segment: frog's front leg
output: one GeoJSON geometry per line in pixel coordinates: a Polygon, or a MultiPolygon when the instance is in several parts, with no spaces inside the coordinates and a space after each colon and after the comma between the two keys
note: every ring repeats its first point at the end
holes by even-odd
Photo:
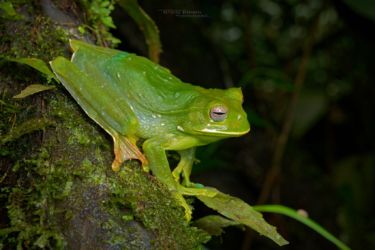
{"type": "MultiPolygon", "coordinates": [[[[191,217],[191,210],[182,195],[199,196],[197,195],[210,196],[214,196],[218,193],[214,189],[206,188],[193,188],[181,186],[175,179],[170,169],[165,150],[176,150],[182,152],[184,147],[187,147],[194,144],[194,139],[183,137],[179,137],[171,134],[164,137],[156,137],[146,140],[143,145],[143,149],[149,162],[149,167],[153,174],[172,191],[179,202],[185,209],[185,216],[189,221],[191,217]]],[[[188,180],[190,175],[192,163],[194,158],[194,150],[187,150],[183,158],[182,156],[183,163],[179,164],[179,172],[183,171],[188,180]],[[188,155],[191,157],[186,157],[188,155]]]]}
{"type": "Polygon", "coordinates": [[[149,167],[153,174],[163,183],[164,183],[173,194],[179,203],[185,210],[185,218],[190,222],[192,212],[190,207],[186,201],[183,197],[181,192],[179,191],[178,184],[173,177],[172,173],[170,169],[169,165],[165,151],[169,144],[171,144],[173,140],[173,137],[165,138],[161,138],[157,137],[146,140],[143,145],[143,149],[145,153],[149,163],[149,167]]]}
{"type": "Polygon", "coordinates": [[[177,150],[180,155],[180,160],[177,166],[172,173],[177,183],[180,183],[180,176],[182,172],[184,179],[182,183],[185,186],[179,186],[179,190],[185,195],[194,196],[207,196],[212,197],[216,195],[217,191],[214,189],[205,187],[201,184],[197,183],[192,183],[190,180],[190,176],[192,168],[195,158],[195,147],[194,147],[183,150],[177,150]]]}

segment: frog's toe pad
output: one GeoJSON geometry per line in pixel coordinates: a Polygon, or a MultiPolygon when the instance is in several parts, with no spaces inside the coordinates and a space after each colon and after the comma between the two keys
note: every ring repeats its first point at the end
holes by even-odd
{"type": "Polygon", "coordinates": [[[150,169],[148,165],[142,164],[142,168],[144,172],[145,171],[147,173],[151,172],[150,171],[150,169]]]}
{"type": "Polygon", "coordinates": [[[112,163],[112,170],[116,172],[118,172],[120,169],[120,167],[122,163],[116,160],[115,159],[112,163]]]}
{"type": "Polygon", "coordinates": [[[205,186],[203,184],[197,183],[191,183],[191,187],[196,188],[204,188],[205,186]]]}

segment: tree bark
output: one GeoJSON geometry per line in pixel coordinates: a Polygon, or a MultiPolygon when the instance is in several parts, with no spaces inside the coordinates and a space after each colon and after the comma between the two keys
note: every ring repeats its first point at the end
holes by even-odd
{"type": "MultiPolygon", "coordinates": [[[[0,203],[0,246],[11,249],[17,246],[25,248],[82,249],[195,249],[210,238],[207,234],[184,221],[184,211],[175,201],[168,190],[152,176],[142,171],[138,162],[126,163],[118,174],[114,172],[110,168],[113,157],[113,147],[111,138],[82,111],[61,84],[49,82],[36,71],[26,66],[3,60],[0,66],[0,139],[11,138],[0,144],[0,203]],[[11,98],[27,86],[34,83],[56,85],[56,89],[46,91],[18,100],[11,98]],[[29,126],[31,121],[40,121],[38,126],[29,126]]],[[[31,57],[42,59],[47,62],[59,55],[70,56],[67,47],[69,37],[94,41],[96,36],[90,35],[83,38],[78,29],[86,18],[86,9],[78,1],[64,0],[55,4],[49,0],[41,1],[14,1],[13,6],[18,15],[12,16],[1,15],[0,24],[0,49],[2,57],[14,58],[31,57]]]]}

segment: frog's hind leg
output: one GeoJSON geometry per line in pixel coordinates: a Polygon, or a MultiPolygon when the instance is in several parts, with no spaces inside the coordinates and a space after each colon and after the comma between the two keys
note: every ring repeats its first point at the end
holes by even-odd
{"type": "Polygon", "coordinates": [[[124,136],[117,133],[111,133],[112,136],[114,141],[114,150],[115,158],[112,164],[112,167],[113,171],[119,171],[120,169],[121,164],[125,161],[131,159],[137,159],[141,161],[144,170],[148,172],[148,163],[146,158],[136,145],[136,139],[131,137],[124,136]]]}

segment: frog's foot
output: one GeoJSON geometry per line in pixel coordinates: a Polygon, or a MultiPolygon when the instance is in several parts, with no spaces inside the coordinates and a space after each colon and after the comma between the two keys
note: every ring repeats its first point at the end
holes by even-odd
{"type": "Polygon", "coordinates": [[[200,184],[198,186],[194,186],[197,184],[191,183],[189,173],[188,175],[184,168],[184,165],[180,164],[172,171],[172,174],[174,178],[177,183],[182,183],[184,186],[189,187],[195,187],[199,188],[204,186],[200,184]],[[181,180],[182,177],[182,182],[181,180]]]}
{"type": "Polygon", "coordinates": [[[113,135],[114,145],[114,150],[115,158],[112,164],[112,167],[113,171],[119,171],[121,166],[124,161],[131,159],[136,159],[140,160],[144,171],[148,172],[149,170],[148,166],[148,162],[146,158],[139,149],[136,145],[136,140],[131,138],[126,137],[118,134],[114,134],[116,135],[113,135]]]}
{"type": "Polygon", "coordinates": [[[185,220],[190,221],[192,217],[192,210],[190,206],[186,201],[183,195],[194,196],[202,196],[211,197],[215,196],[218,192],[216,189],[208,187],[204,187],[204,186],[200,184],[196,184],[197,188],[190,188],[179,185],[177,188],[177,190],[173,191],[173,195],[177,201],[179,205],[183,207],[185,211],[185,220]]]}
{"type": "Polygon", "coordinates": [[[191,184],[195,186],[196,187],[189,187],[179,186],[178,188],[179,192],[183,194],[183,195],[194,196],[201,196],[214,197],[218,192],[215,188],[205,187],[201,184],[191,184]]]}
{"type": "Polygon", "coordinates": [[[174,191],[173,194],[177,201],[179,205],[180,205],[184,208],[185,212],[185,219],[189,222],[191,220],[192,216],[192,212],[191,207],[187,203],[185,199],[179,191],[174,191]]]}

